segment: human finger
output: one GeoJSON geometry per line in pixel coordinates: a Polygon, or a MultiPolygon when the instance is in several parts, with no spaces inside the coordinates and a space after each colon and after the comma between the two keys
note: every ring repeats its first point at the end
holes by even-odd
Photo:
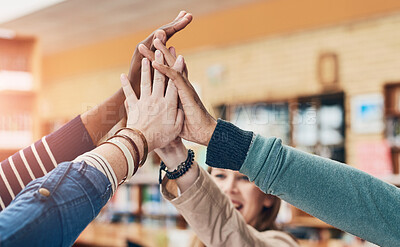
{"type": "Polygon", "coordinates": [[[125,94],[126,100],[126,102],[129,106],[129,103],[136,103],[138,100],[136,95],[128,79],[126,74],[121,74],[120,78],[124,94],[125,94]]]}
{"type": "MultiPolygon", "coordinates": [[[[165,88],[165,75],[156,70],[155,70],[154,74],[153,91],[152,95],[156,96],[157,97],[162,97],[164,96],[165,88]]],[[[164,58],[162,52],[158,50],[156,50],[155,53],[155,61],[158,63],[164,63],[164,58]]]]}
{"type": "Polygon", "coordinates": [[[155,59],[154,52],[148,48],[148,47],[143,44],[140,44],[138,47],[138,49],[141,55],[147,58],[148,60],[152,62],[155,59]]]}
{"type": "Polygon", "coordinates": [[[186,11],[183,10],[181,11],[180,12],[177,17],[176,17],[174,21],[176,21],[183,17],[185,14],[186,16],[186,11]]]}
{"type": "Polygon", "coordinates": [[[175,120],[175,125],[178,129],[179,134],[180,133],[183,127],[184,119],[184,113],[182,109],[178,109],[177,111],[176,122],[175,120]]]}
{"type": "Polygon", "coordinates": [[[174,83],[170,80],[169,80],[166,91],[165,97],[171,106],[176,107],[178,104],[178,91],[174,83]]]}
{"type": "Polygon", "coordinates": [[[155,48],[156,48],[162,52],[166,61],[169,66],[173,66],[176,60],[172,54],[171,54],[169,50],[159,39],[155,39],[154,42],[154,44],[155,48]]]}
{"type": "Polygon", "coordinates": [[[143,58],[142,60],[141,79],[141,94],[140,98],[145,97],[147,97],[151,95],[151,90],[152,86],[151,79],[151,73],[149,60],[147,58],[143,58]]]}
{"type": "Polygon", "coordinates": [[[175,48],[171,46],[170,48],[169,46],[169,50],[172,56],[176,59],[176,52],[175,48]]]}
{"type": "Polygon", "coordinates": [[[186,13],[185,11],[181,11],[178,16],[174,21],[159,28],[160,29],[164,31],[165,31],[167,40],[172,37],[175,33],[183,29],[192,21],[193,17],[190,13],[186,13]]]}

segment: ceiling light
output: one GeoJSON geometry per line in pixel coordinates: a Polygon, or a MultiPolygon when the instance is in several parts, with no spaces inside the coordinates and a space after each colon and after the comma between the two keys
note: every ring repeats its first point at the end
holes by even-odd
{"type": "Polygon", "coordinates": [[[65,0],[11,0],[13,1],[7,0],[0,0],[0,24],[5,23],[10,21],[32,13],[39,10],[64,1],[65,0]]]}

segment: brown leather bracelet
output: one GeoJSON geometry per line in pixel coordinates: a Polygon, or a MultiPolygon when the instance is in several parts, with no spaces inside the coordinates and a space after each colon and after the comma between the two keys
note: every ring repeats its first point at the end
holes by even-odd
{"type": "Polygon", "coordinates": [[[134,175],[135,175],[139,167],[139,162],[140,156],[137,145],[135,143],[129,136],[121,134],[122,135],[114,135],[107,139],[106,141],[107,141],[113,138],[118,137],[123,138],[129,142],[132,146],[133,147],[133,151],[135,154],[135,165],[136,163],[133,173],[132,177],[134,175]]]}
{"type": "MultiPolygon", "coordinates": [[[[123,150],[117,145],[116,144],[111,142],[106,141],[101,143],[97,146],[100,147],[102,145],[107,143],[112,145],[116,147],[120,150],[123,155],[125,159],[127,164],[129,165],[129,163],[127,157],[125,157],[123,150]]],[[[121,181],[118,185],[119,185],[123,184],[126,180],[128,176],[128,173],[121,181]]]]}
{"type": "Polygon", "coordinates": [[[125,129],[131,131],[137,135],[139,135],[142,140],[144,148],[143,158],[142,159],[139,164],[139,167],[142,167],[145,162],[147,158],[148,152],[148,144],[146,139],[142,132],[136,129],[132,129],[127,127],[123,127],[125,128],[122,128],[117,131],[116,131],[114,135],[116,135],[121,131],[125,129]]]}

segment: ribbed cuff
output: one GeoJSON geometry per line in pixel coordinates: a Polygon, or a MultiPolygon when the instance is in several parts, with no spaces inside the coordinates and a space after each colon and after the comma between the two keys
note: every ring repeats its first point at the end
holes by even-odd
{"type": "Polygon", "coordinates": [[[239,170],[241,167],[245,159],[250,145],[252,141],[253,136],[253,132],[249,131],[245,131],[226,121],[219,119],[217,125],[209,143],[207,150],[206,163],[213,167],[235,170],[239,170]]]}
{"type": "Polygon", "coordinates": [[[82,154],[95,148],[91,138],[84,125],[79,115],[66,124],[56,131],[47,136],[46,140],[58,164],[59,163],[74,160],[78,156],[82,154]]]}

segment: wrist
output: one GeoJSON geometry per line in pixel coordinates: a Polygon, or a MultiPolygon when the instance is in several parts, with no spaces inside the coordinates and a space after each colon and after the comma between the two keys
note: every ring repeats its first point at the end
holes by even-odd
{"type": "Polygon", "coordinates": [[[132,139],[136,145],[138,149],[139,153],[139,160],[142,160],[144,155],[144,144],[141,138],[137,135],[133,133],[130,130],[124,129],[117,134],[121,134],[126,135],[132,139]]]}
{"type": "MultiPolygon", "coordinates": [[[[156,138],[150,134],[146,132],[148,132],[149,131],[145,128],[139,128],[138,126],[132,125],[127,123],[126,128],[136,130],[143,134],[144,138],[145,137],[147,144],[148,153],[152,152],[155,148],[154,149],[155,144],[155,140],[156,140],[157,136],[155,136],[156,138]]],[[[124,131],[128,131],[130,130],[126,130],[124,131]]],[[[143,145],[143,141],[141,141],[142,143],[143,145]]],[[[138,136],[137,134],[136,136],[138,136]]]]}
{"type": "Polygon", "coordinates": [[[217,125],[217,121],[213,119],[212,120],[208,126],[207,127],[205,131],[203,136],[203,140],[200,143],[201,145],[208,146],[209,143],[217,125]]]}
{"type": "Polygon", "coordinates": [[[173,170],[177,168],[179,164],[180,164],[186,160],[188,153],[188,149],[184,146],[182,142],[180,142],[180,144],[169,145],[166,147],[161,149],[157,149],[157,153],[165,164],[168,169],[169,170],[173,170]]]}

